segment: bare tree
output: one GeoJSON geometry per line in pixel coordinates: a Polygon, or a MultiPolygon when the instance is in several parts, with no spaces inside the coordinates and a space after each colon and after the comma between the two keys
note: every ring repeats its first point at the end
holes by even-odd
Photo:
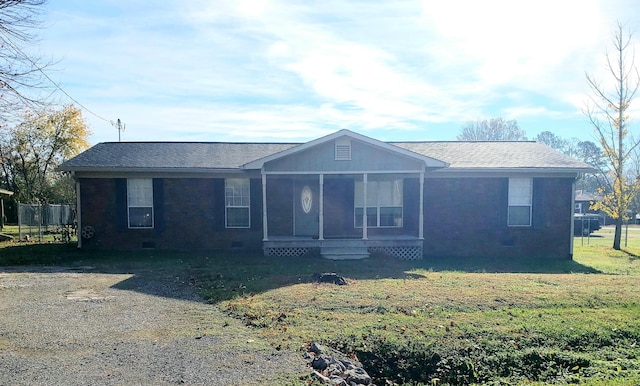
{"type": "Polygon", "coordinates": [[[0,106],[6,112],[10,106],[16,103],[33,105],[38,103],[38,99],[28,95],[28,90],[45,86],[42,69],[51,64],[24,52],[27,46],[35,42],[37,36],[36,32],[39,28],[41,23],[40,17],[41,11],[47,0],[0,0],[0,106]]]}
{"type": "Polygon", "coordinates": [[[549,131],[543,131],[537,135],[535,140],[559,151],[564,152],[567,146],[567,141],[549,131]]]}
{"type": "Polygon", "coordinates": [[[584,112],[594,128],[608,166],[608,172],[603,175],[603,185],[600,190],[604,195],[602,201],[597,201],[593,208],[602,210],[614,219],[616,226],[614,236],[613,248],[619,250],[623,222],[626,216],[632,200],[640,190],[640,180],[638,174],[629,175],[628,167],[632,160],[633,155],[640,142],[629,136],[630,123],[628,113],[629,108],[640,86],[640,76],[634,60],[635,53],[630,44],[632,35],[624,30],[623,26],[618,22],[612,38],[614,53],[606,55],[607,68],[613,82],[613,87],[608,89],[592,76],[586,73],[586,80],[592,92],[584,112]]]}
{"type": "Polygon", "coordinates": [[[457,140],[474,141],[508,141],[527,140],[525,131],[519,128],[516,120],[505,121],[501,118],[493,118],[488,120],[484,120],[468,121],[463,127],[461,134],[457,136],[457,140]]]}

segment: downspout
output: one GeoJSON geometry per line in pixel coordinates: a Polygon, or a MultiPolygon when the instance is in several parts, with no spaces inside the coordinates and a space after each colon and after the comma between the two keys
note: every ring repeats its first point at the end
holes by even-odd
{"type": "Polygon", "coordinates": [[[263,167],[261,171],[262,177],[262,199],[263,225],[263,241],[268,241],[268,228],[267,205],[267,198],[266,194],[267,182],[267,176],[263,167]]]}
{"type": "Polygon", "coordinates": [[[575,190],[576,186],[575,182],[578,177],[577,177],[572,180],[572,187],[571,191],[572,191],[571,199],[570,222],[570,243],[569,258],[573,260],[574,246],[574,229],[575,225],[574,222],[575,200],[575,190]]]}
{"type": "Polygon", "coordinates": [[[320,174],[319,177],[319,236],[318,234],[319,240],[324,240],[324,174],[320,174]]]}
{"type": "Polygon", "coordinates": [[[423,164],[419,177],[420,178],[419,185],[419,193],[420,197],[419,198],[419,239],[424,241],[424,189],[425,171],[425,167],[423,164]]]}
{"type": "Polygon", "coordinates": [[[76,218],[77,222],[76,226],[77,246],[78,249],[82,248],[82,238],[81,231],[82,227],[81,204],[81,189],[79,180],[76,177],[75,172],[72,172],[72,177],[75,181],[76,193],[76,218]]]}

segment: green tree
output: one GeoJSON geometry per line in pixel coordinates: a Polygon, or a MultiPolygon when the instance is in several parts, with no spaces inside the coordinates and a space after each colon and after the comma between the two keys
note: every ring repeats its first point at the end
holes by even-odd
{"type": "Polygon", "coordinates": [[[595,203],[592,208],[603,211],[615,220],[615,228],[613,248],[619,251],[623,223],[632,200],[640,190],[640,180],[637,174],[629,175],[627,167],[639,142],[629,135],[629,120],[628,111],[640,85],[640,76],[634,63],[633,50],[630,46],[631,34],[625,32],[623,27],[619,22],[613,36],[614,51],[612,55],[607,54],[607,67],[613,86],[608,89],[592,76],[587,74],[586,79],[591,91],[590,101],[585,108],[585,113],[594,128],[604,155],[608,169],[603,176],[603,184],[600,189],[604,199],[595,203]]]}
{"type": "Polygon", "coordinates": [[[505,121],[501,118],[492,118],[488,120],[484,120],[468,121],[463,127],[461,133],[457,136],[457,140],[464,141],[512,141],[527,140],[525,131],[519,128],[516,120],[505,121]]]}
{"type": "Polygon", "coordinates": [[[593,167],[599,172],[595,173],[585,173],[576,183],[576,188],[592,193],[598,192],[601,186],[603,186],[603,178],[602,176],[608,173],[606,160],[604,158],[602,151],[598,145],[591,141],[580,141],[574,138],[575,146],[573,147],[572,156],[579,159],[593,167]]]}
{"type": "Polygon", "coordinates": [[[56,172],[55,168],[62,162],[77,154],[88,147],[87,139],[90,133],[79,109],[71,105],[58,110],[38,115],[28,115],[23,122],[12,128],[3,130],[0,139],[0,161],[2,182],[11,190],[15,192],[13,199],[22,202],[68,202],[73,198],[74,192],[69,177],[56,172]]]}

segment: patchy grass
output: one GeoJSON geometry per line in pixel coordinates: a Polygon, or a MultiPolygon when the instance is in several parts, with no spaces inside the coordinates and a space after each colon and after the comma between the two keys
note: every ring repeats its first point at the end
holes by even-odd
{"type": "Polygon", "coordinates": [[[357,356],[380,383],[387,381],[402,384],[467,384],[471,383],[532,384],[578,383],[596,385],[612,384],[625,385],[640,382],[640,273],[637,259],[628,252],[611,252],[605,247],[592,242],[589,246],[578,246],[575,261],[539,261],[534,264],[515,261],[454,259],[439,261],[402,262],[378,256],[360,262],[335,262],[313,258],[293,259],[287,258],[253,259],[246,257],[240,269],[224,274],[224,264],[196,277],[205,297],[254,328],[275,347],[303,349],[309,341],[320,341],[357,356]],[[335,271],[348,278],[350,286],[339,286],[313,283],[309,280],[312,272],[335,271]]]}
{"type": "Polygon", "coordinates": [[[530,262],[508,259],[429,259],[413,262],[374,256],[364,261],[327,261],[317,257],[283,258],[212,253],[144,252],[113,252],[89,253],[58,245],[27,245],[0,247],[0,264],[108,264],[120,267],[148,265],[168,275],[179,270],[186,275],[179,277],[198,289],[207,300],[252,327],[274,347],[304,350],[309,341],[320,341],[358,357],[378,383],[441,385],[450,384],[521,384],[534,385],[576,383],[590,385],[635,385],[640,383],[640,287],[640,238],[630,238],[624,251],[612,251],[610,237],[597,234],[582,245],[582,238],[575,238],[575,260],[545,260],[530,262]],[[335,272],[346,277],[351,285],[341,286],[312,283],[311,275],[317,272],[335,272]]]}

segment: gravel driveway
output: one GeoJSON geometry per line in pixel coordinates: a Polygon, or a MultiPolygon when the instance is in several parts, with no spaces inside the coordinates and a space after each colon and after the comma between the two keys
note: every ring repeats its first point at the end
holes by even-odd
{"type": "Polygon", "coordinates": [[[308,373],[302,356],[298,353],[275,350],[240,322],[225,315],[218,309],[201,301],[175,274],[167,272],[138,271],[130,273],[113,273],[93,267],[56,268],[28,267],[0,267],[0,385],[163,385],[178,384],[199,385],[276,385],[296,374],[308,373]]]}

